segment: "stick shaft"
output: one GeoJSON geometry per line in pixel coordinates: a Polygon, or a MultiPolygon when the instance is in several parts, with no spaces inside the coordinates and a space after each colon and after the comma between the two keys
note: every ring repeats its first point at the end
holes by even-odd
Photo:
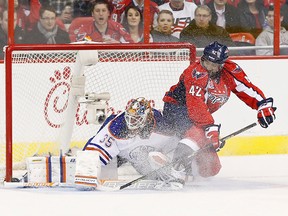
{"type": "Polygon", "coordinates": [[[251,128],[252,128],[258,124],[254,122],[254,123],[251,124],[246,126],[246,127],[240,129],[220,139],[221,142],[226,141],[226,140],[231,138],[251,128]]]}

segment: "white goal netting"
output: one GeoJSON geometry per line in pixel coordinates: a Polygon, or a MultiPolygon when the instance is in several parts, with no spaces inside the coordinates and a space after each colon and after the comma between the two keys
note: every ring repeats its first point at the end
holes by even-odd
{"type": "Polygon", "coordinates": [[[5,75],[1,76],[1,102],[0,128],[1,132],[0,139],[0,162],[3,172],[6,156],[6,126],[12,123],[12,134],[11,138],[13,153],[7,156],[13,155],[13,163],[16,164],[24,161],[26,157],[36,154],[44,154],[49,152],[55,155],[59,154],[59,146],[67,132],[63,133],[63,126],[72,121],[71,138],[67,144],[71,147],[76,146],[82,148],[88,139],[98,131],[99,125],[87,124],[87,116],[86,104],[78,103],[76,111],[72,116],[67,115],[67,110],[73,101],[68,101],[71,88],[71,79],[75,73],[79,73],[76,58],[80,47],[84,53],[83,58],[91,58],[91,49],[98,63],[84,67],[84,74],[86,78],[85,91],[91,93],[109,92],[111,96],[108,105],[109,114],[123,110],[130,98],[145,97],[155,101],[155,108],[162,109],[163,104],[162,98],[170,86],[177,83],[179,76],[194,58],[190,53],[196,50],[191,46],[180,44],[171,46],[155,45],[145,46],[137,45],[137,49],[129,45],[118,46],[84,45],[71,46],[71,49],[61,50],[61,45],[53,50],[35,49],[31,50],[15,48],[12,54],[12,61],[7,63],[12,65],[12,81],[5,80],[5,75]],[[5,98],[5,84],[12,86],[11,98],[5,98]],[[5,112],[5,101],[12,99],[12,112],[5,112]],[[6,122],[6,114],[12,114],[12,122],[6,122]]]}

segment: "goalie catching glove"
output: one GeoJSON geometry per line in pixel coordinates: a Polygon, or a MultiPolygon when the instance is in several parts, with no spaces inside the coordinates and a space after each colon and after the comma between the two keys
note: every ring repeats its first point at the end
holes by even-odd
{"type": "Polygon", "coordinates": [[[212,144],[216,152],[220,151],[220,149],[224,147],[226,141],[220,142],[219,138],[220,130],[221,125],[217,125],[213,124],[215,125],[211,125],[205,128],[205,135],[208,140],[210,140],[210,143],[208,144],[212,144]]]}
{"type": "Polygon", "coordinates": [[[258,113],[257,115],[258,121],[261,126],[261,127],[266,128],[272,123],[275,119],[276,118],[274,113],[276,109],[276,107],[273,107],[273,98],[268,98],[263,100],[259,102],[258,103],[258,113]]]}

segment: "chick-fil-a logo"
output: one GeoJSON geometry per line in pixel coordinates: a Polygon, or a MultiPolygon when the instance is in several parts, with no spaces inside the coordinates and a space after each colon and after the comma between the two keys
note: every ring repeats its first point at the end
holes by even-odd
{"type": "Polygon", "coordinates": [[[50,77],[50,81],[53,85],[53,86],[48,93],[45,100],[44,107],[44,113],[45,119],[49,126],[53,127],[54,128],[60,128],[61,124],[61,122],[57,122],[57,117],[55,117],[55,113],[58,115],[62,114],[67,108],[68,104],[68,98],[70,90],[71,72],[71,68],[69,67],[65,67],[62,72],[58,70],[55,70],[53,76],[50,77]],[[64,100],[63,102],[63,98],[65,98],[64,100]]]}
{"type": "MultiPolygon", "coordinates": [[[[44,108],[44,113],[45,119],[47,123],[50,127],[56,128],[60,128],[63,122],[56,116],[63,114],[66,110],[68,106],[68,102],[71,86],[70,86],[72,75],[71,68],[67,66],[63,69],[62,73],[60,70],[55,70],[53,76],[50,77],[50,81],[53,85],[47,95],[45,99],[44,108]]],[[[75,116],[76,120],[76,125],[80,126],[84,124],[88,124],[87,115],[87,110],[83,111],[82,107],[78,102],[77,109],[75,116]]],[[[107,115],[113,114],[121,112],[120,110],[116,112],[114,108],[109,106],[107,101],[107,115]]]]}

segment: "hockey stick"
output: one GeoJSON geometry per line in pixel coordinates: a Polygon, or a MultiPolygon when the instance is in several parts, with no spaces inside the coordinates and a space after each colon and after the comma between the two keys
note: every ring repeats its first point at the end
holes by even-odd
{"type": "MultiPolygon", "coordinates": [[[[169,163],[164,166],[152,171],[151,172],[136,179],[126,183],[126,184],[122,185],[117,189],[121,190],[124,189],[146,178],[151,175],[158,174],[156,173],[163,169],[169,167],[178,162],[182,160],[182,158],[181,158],[177,160],[169,163]]],[[[252,128],[257,125],[257,123],[253,123],[249,125],[230,134],[220,139],[220,142],[223,142],[251,128],[252,128]]],[[[190,159],[194,157],[198,154],[205,150],[210,149],[208,148],[213,148],[212,144],[210,145],[208,145],[203,148],[199,149],[198,151],[194,151],[192,154],[187,157],[187,159],[190,159]]]]}
{"type": "MultiPolygon", "coordinates": [[[[2,183],[4,188],[12,189],[19,188],[60,188],[75,188],[75,184],[69,183],[61,183],[53,182],[49,183],[43,182],[44,183],[38,182],[4,182],[2,183]]],[[[118,191],[119,189],[120,188],[115,188],[103,186],[99,184],[96,189],[98,191],[118,191]]]]}
{"type": "Polygon", "coordinates": [[[226,140],[231,138],[251,128],[252,128],[258,124],[254,122],[255,123],[253,123],[249,125],[247,125],[247,126],[232,133],[220,139],[220,143],[221,142],[227,141],[226,140]]]}
{"type": "MultiPolygon", "coordinates": [[[[75,184],[71,183],[67,183],[51,182],[52,183],[44,182],[5,182],[5,181],[0,184],[2,187],[10,189],[21,188],[60,188],[58,187],[65,188],[75,188],[75,184]]],[[[98,191],[118,191],[119,189],[120,188],[107,187],[100,184],[95,189],[98,191]]]]}
{"type": "Polygon", "coordinates": [[[3,186],[6,188],[44,188],[61,187],[72,187],[72,185],[70,185],[63,183],[57,183],[53,182],[49,183],[45,182],[3,182],[3,186]]]}

